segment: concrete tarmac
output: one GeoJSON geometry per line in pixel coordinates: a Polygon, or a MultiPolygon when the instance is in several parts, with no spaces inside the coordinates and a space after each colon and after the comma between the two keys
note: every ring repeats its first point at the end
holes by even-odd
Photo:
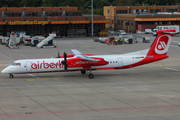
{"type": "MultiPolygon", "coordinates": [[[[91,71],[95,75],[94,79],[89,79],[87,72],[84,76],[79,72],[35,74],[14,74],[14,78],[9,78],[9,75],[0,73],[0,120],[176,120],[180,119],[180,47],[175,43],[180,42],[179,36],[174,37],[168,52],[169,58],[153,63],[129,69],[110,71],[91,71]]],[[[131,52],[149,48],[155,37],[151,35],[137,34],[139,35],[151,37],[151,43],[142,43],[142,39],[138,39],[139,42],[134,44],[126,44],[113,46],[109,46],[101,43],[95,42],[90,38],[59,38],[57,41],[57,48],[43,48],[39,49],[35,47],[20,45],[18,49],[10,49],[0,44],[0,70],[1,70],[18,59],[41,58],[47,58],[56,57],[59,50],[61,56],[65,50],[69,54],[71,49],[77,49],[83,53],[96,54],[118,54],[131,52]]]]}

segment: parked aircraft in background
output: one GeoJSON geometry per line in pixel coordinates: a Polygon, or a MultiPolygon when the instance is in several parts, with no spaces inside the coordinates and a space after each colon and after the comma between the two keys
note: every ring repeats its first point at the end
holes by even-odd
{"type": "Polygon", "coordinates": [[[147,49],[135,52],[123,54],[107,55],[84,54],[75,49],[71,49],[71,54],[66,55],[65,51],[63,57],[58,54],[58,58],[40,59],[32,59],[18,60],[16,61],[12,64],[0,72],[2,73],[6,73],[10,75],[10,78],[13,78],[13,74],[35,73],[57,72],[76,71],[81,71],[82,75],[86,73],[86,71],[90,71],[89,76],[90,79],[94,78],[94,75],[90,72],[93,70],[110,70],[121,69],[130,68],[157,61],[162,60],[168,57],[167,54],[168,49],[173,36],[174,33],[175,35],[175,30],[160,30],[162,31],[157,31],[158,36],[156,38],[150,48],[151,49],[147,49]]]}

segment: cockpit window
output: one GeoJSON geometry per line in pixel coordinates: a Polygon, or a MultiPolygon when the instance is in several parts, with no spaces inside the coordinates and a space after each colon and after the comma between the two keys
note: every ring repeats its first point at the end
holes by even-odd
{"type": "Polygon", "coordinates": [[[13,63],[10,65],[16,66],[20,66],[22,64],[20,63],[13,63]]]}

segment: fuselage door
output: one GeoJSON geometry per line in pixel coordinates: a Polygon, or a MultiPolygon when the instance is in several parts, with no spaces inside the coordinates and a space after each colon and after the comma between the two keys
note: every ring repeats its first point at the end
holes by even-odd
{"type": "Polygon", "coordinates": [[[31,63],[32,62],[28,61],[26,63],[26,70],[27,72],[31,72],[32,68],[31,70],[31,63]]]}
{"type": "Polygon", "coordinates": [[[118,65],[119,67],[123,67],[123,60],[120,56],[118,59],[118,65]]]}

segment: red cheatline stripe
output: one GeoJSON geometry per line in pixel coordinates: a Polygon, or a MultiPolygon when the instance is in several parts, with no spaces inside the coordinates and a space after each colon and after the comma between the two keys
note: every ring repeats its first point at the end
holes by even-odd
{"type": "Polygon", "coordinates": [[[166,106],[162,107],[152,107],[138,108],[130,108],[116,109],[110,109],[98,110],[94,110],[80,111],[72,111],[58,112],[54,112],[40,113],[34,113],[20,114],[10,114],[0,115],[0,117],[3,116],[20,116],[29,115],[33,115],[48,114],[53,114],[68,113],[79,113],[94,112],[109,111],[114,111],[129,110],[135,110],[150,109],[155,109],[170,108],[179,108],[180,106],[166,106]]]}
{"type": "Polygon", "coordinates": [[[114,68],[98,68],[100,69],[95,69],[98,70],[114,70],[114,68]]]}

